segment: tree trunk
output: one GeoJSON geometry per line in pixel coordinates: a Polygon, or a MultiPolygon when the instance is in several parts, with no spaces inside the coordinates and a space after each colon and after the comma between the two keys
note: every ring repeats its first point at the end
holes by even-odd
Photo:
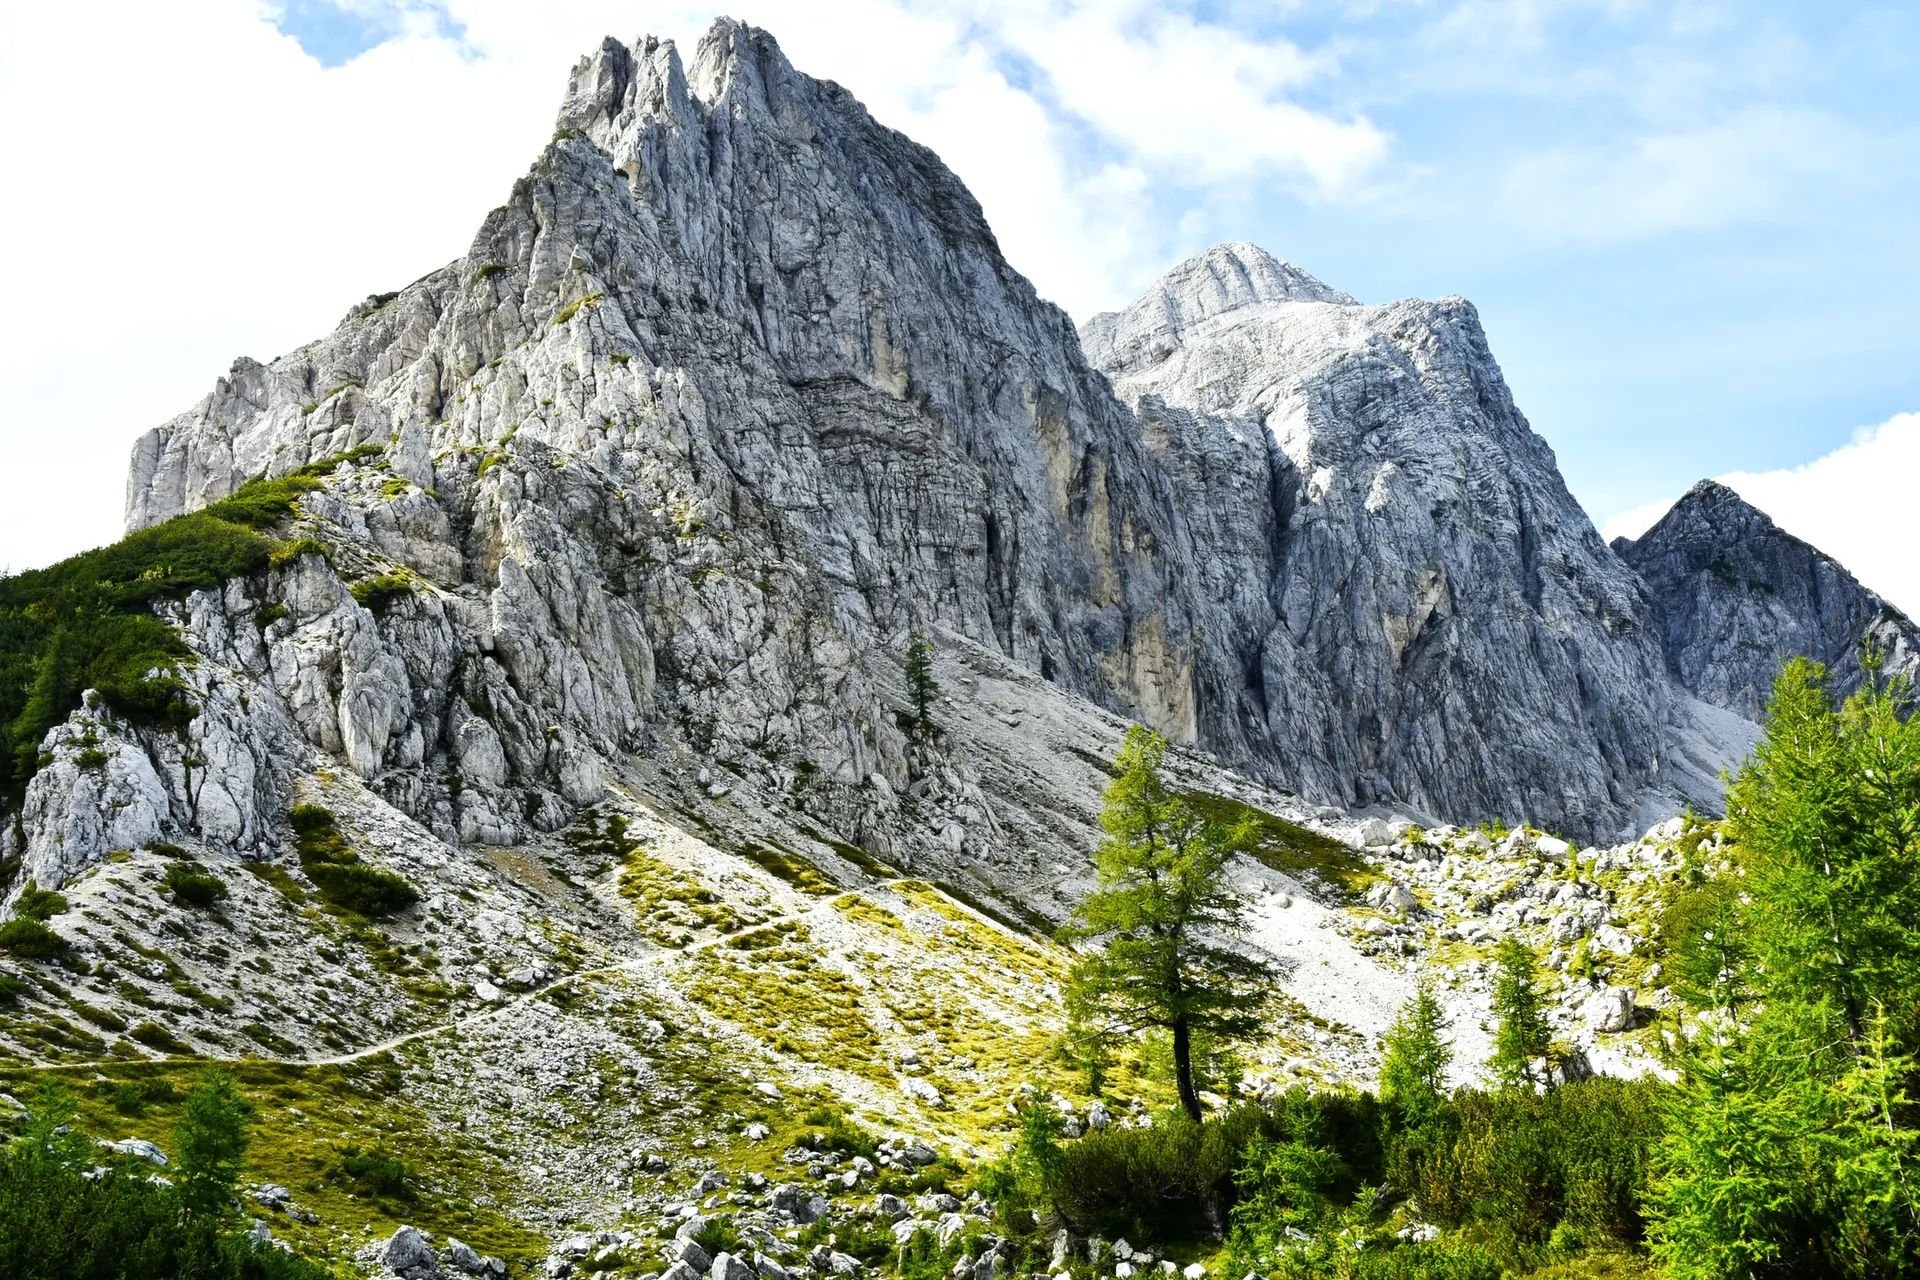
{"type": "Polygon", "coordinates": [[[1202,1107],[1193,1083],[1191,1056],[1191,1035],[1189,1026],[1183,1017],[1174,1021],[1171,1027],[1173,1062],[1181,1105],[1193,1121],[1200,1122],[1203,1117],[1202,1107]]]}

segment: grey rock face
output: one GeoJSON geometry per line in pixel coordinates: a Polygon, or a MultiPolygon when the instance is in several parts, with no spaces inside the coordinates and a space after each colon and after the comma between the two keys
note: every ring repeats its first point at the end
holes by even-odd
{"type": "MultiPolygon", "coordinates": [[[[318,560],[281,584],[291,615],[271,629],[264,662],[302,735],[451,839],[510,841],[600,794],[605,761],[670,738],[707,757],[805,760],[813,777],[864,796],[868,778],[905,784],[905,738],[866,668],[896,664],[910,627],[941,626],[990,644],[1074,691],[1141,712],[1192,737],[1188,606],[1159,549],[1170,543],[1168,495],[1120,408],[1079,356],[1070,322],[1003,262],[975,202],[929,152],[875,124],[841,89],[796,74],[766,35],[723,22],[685,70],[671,44],[605,45],[574,72],[557,140],[483,228],[467,259],[353,311],[332,336],[267,365],[242,360],[201,405],[142,440],[130,475],[129,523],[142,526],[226,494],[257,471],[279,472],[369,441],[386,447],[380,466],[349,467],[305,503],[307,531],[328,541],[343,577],[410,571],[417,586],[381,611],[352,606],[318,560]]],[[[865,798],[843,823],[861,835],[865,798]]]]}
{"type": "Polygon", "coordinates": [[[1613,547],[1645,579],[1655,598],[1667,661],[1677,679],[1700,699],[1758,721],[1775,677],[1786,659],[1804,655],[1827,665],[1836,692],[1850,694],[1863,681],[1862,647],[1870,644],[1882,654],[1884,674],[1920,675],[1920,628],[1827,555],[1785,531],[1732,490],[1713,481],[1701,481],[1639,540],[1617,539],[1613,547]]]}
{"type": "Polygon", "coordinates": [[[1249,246],[1224,245],[1174,270],[1135,306],[1087,325],[1087,350],[1137,412],[1145,438],[1174,481],[1203,598],[1219,603],[1211,645],[1232,655],[1238,746],[1249,758],[1286,761],[1298,789],[1351,804],[1394,799],[1438,813],[1538,813],[1574,832],[1609,829],[1660,781],[1659,766],[1672,702],[1645,589],[1604,545],[1561,481],[1551,452],[1514,406],[1471,305],[1458,298],[1363,307],[1249,246]]]}
{"type": "MultiPolygon", "coordinates": [[[[634,759],[684,753],[779,789],[809,778],[811,812],[849,838],[886,852],[912,771],[895,688],[909,630],[938,629],[984,644],[1063,689],[1142,719],[1261,778],[1341,804],[1392,801],[1449,816],[1531,818],[1578,832],[1616,829],[1672,781],[1662,770],[1673,696],[1642,584],[1601,544],[1508,395],[1471,307],[1460,299],[1367,307],[1249,246],[1224,246],[1178,268],[1128,311],[1091,321],[1083,338],[1003,260],[975,201],[931,153],[874,122],[845,91],[795,72],[765,33],[723,21],[684,65],[671,43],[604,44],[572,72],[553,141],[456,263],[353,309],[332,335],[266,364],[241,359],[203,402],[140,441],[129,478],[128,523],[141,527],[356,445],[378,446],[304,499],[297,528],[330,548],[189,602],[180,618],[209,710],[184,742],[107,771],[95,796],[65,772],[30,794],[22,839],[52,883],[105,851],[186,826],[241,845],[266,841],[284,819],[294,773],[323,752],[444,840],[506,844],[564,825],[634,759]],[[178,782],[161,765],[215,747],[234,768],[178,782]],[[378,598],[350,583],[400,583],[378,598]]],[[[978,858],[979,827],[952,826],[947,848],[978,858]]]]}

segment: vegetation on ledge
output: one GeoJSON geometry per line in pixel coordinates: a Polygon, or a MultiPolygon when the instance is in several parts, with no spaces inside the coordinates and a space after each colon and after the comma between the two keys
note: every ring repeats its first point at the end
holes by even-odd
{"type": "Polygon", "coordinates": [[[0,798],[17,799],[41,764],[39,747],[47,732],[78,708],[83,690],[98,689],[110,710],[138,723],[183,726],[194,714],[178,669],[190,656],[176,631],[153,613],[154,606],[268,567],[279,544],[260,533],[291,514],[299,497],[318,488],[339,465],[380,451],[370,444],[304,467],[283,477],[253,479],[227,498],[48,567],[0,579],[0,798]]]}

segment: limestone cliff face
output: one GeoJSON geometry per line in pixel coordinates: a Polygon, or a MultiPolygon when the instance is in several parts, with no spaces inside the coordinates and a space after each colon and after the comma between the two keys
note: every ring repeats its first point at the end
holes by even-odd
{"type": "Polygon", "coordinates": [[[1885,675],[1920,676],[1920,628],[1827,555],[1784,530],[1729,488],[1709,480],[1697,484],[1640,540],[1616,539],[1615,550],[1638,571],[1655,595],[1666,658],[1677,680],[1702,700],[1758,721],[1774,679],[1786,659],[1804,655],[1827,665],[1837,693],[1850,694],[1865,679],[1860,657],[1868,645],[1880,652],[1885,675]]]}
{"type": "Polygon", "coordinates": [[[1251,752],[1290,761],[1300,786],[1353,803],[1396,799],[1438,813],[1539,814],[1575,830],[1605,829],[1663,781],[1658,770],[1673,704],[1645,589],[1602,542],[1562,482],[1551,452],[1514,406],[1471,304],[1457,298],[1366,306],[1249,245],[1222,245],[1175,269],[1127,311],[1095,318],[1084,330],[1089,353],[1132,407],[1176,487],[1203,594],[1221,606],[1216,643],[1230,647],[1247,684],[1242,708],[1251,752]]]}
{"type": "MultiPolygon", "coordinates": [[[[918,838],[886,795],[919,779],[897,716],[899,659],[915,627],[987,646],[1069,693],[1144,719],[1236,768],[1326,802],[1396,804],[1463,819],[1497,816],[1607,834],[1688,792],[1662,757],[1678,721],[1643,588],[1596,537],[1507,393],[1470,306],[1457,299],[1367,307],[1248,246],[1226,246],[1179,268],[1127,312],[1091,321],[1084,336],[1004,261],[974,199],[932,153],[878,124],[841,88],[797,73],[764,32],[722,21],[685,63],[670,43],[604,44],[572,72],[552,142],[456,263],[355,308],[331,335],[267,364],[240,360],[207,399],[139,442],[129,482],[129,524],[141,527],[229,494],[248,477],[375,445],[304,501],[297,529],[330,549],[189,603],[179,618],[210,686],[199,734],[234,726],[224,755],[264,762],[232,827],[241,843],[270,839],[294,772],[323,759],[351,770],[411,819],[448,840],[505,843],[560,826],[643,759],[710,763],[777,793],[804,787],[838,831],[879,849],[918,838]]],[[[195,746],[126,734],[157,776],[104,780],[141,797],[111,831],[74,838],[62,787],[74,767],[58,749],[14,835],[50,874],[152,833],[192,827],[195,746]]],[[[987,839],[968,857],[1010,857],[987,839]]]]}

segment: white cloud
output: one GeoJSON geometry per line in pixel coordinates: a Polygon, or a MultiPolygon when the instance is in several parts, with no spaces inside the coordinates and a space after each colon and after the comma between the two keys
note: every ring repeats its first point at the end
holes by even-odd
{"type": "MultiPolygon", "coordinates": [[[[1762,472],[1735,472],[1716,477],[1773,518],[1782,528],[1830,554],[1869,587],[1912,616],[1920,617],[1920,558],[1913,554],[1911,539],[1897,531],[1890,514],[1911,509],[1920,472],[1920,413],[1903,413],[1877,425],[1856,431],[1849,443],[1801,466],[1762,472]]],[[[1605,537],[1639,537],[1667,511],[1671,501],[1636,507],[1604,522],[1605,537]]]]}
{"type": "Polygon", "coordinates": [[[1769,216],[1811,198],[1841,175],[1859,172],[1866,143],[1841,122],[1819,111],[1755,107],[1711,124],[1628,137],[1618,142],[1562,148],[1521,157],[1509,168],[1501,188],[1502,203],[1515,221],[1537,235],[1554,240],[1617,241],[1677,232],[1708,230],[1769,216]]]}
{"type": "MultiPolygon", "coordinates": [[[[538,153],[573,61],[605,36],[669,35],[688,49],[712,21],[714,0],[635,6],[628,0],[440,0],[332,0],[386,39],[344,65],[324,67],[274,26],[286,0],[200,0],[182,5],[109,1],[0,7],[0,166],[19,186],[0,207],[0,239],[9,246],[9,306],[0,312],[0,566],[35,565],[116,534],[126,453],[136,434],[193,404],[240,353],[266,360],[322,333],[363,295],[400,286],[462,253],[479,222],[538,153]]],[[[1153,195],[1170,173],[1204,179],[1262,163],[1291,164],[1317,190],[1356,180],[1382,145],[1368,129],[1289,105],[1289,88],[1326,70],[1291,45],[1250,45],[1238,55],[1227,32],[1123,0],[1074,0],[1046,11],[1057,35],[1080,42],[1031,51],[1062,77],[1058,91],[1093,94],[1088,110],[1110,146],[1088,149],[1086,128],[1008,73],[1009,33],[1026,11],[1006,0],[733,0],[731,12],[772,29],[799,67],[845,84],[884,121],[935,148],[977,193],[1009,259],[1077,315],[1115,304],[1167,262],[1170,234],[1153,195]],[[1180,99],[1182,78],[1205,77],[1211,57],[1223,57],[1210,107],[1150,120],[1125,99],[1180,99]],[[1074,68],[1094,49],[1118,60],[1106,84],[1082,83],[1074,68]],[[1204,126],[1209,160],[1187,164],[1181,133],[1204,126]]]]}

